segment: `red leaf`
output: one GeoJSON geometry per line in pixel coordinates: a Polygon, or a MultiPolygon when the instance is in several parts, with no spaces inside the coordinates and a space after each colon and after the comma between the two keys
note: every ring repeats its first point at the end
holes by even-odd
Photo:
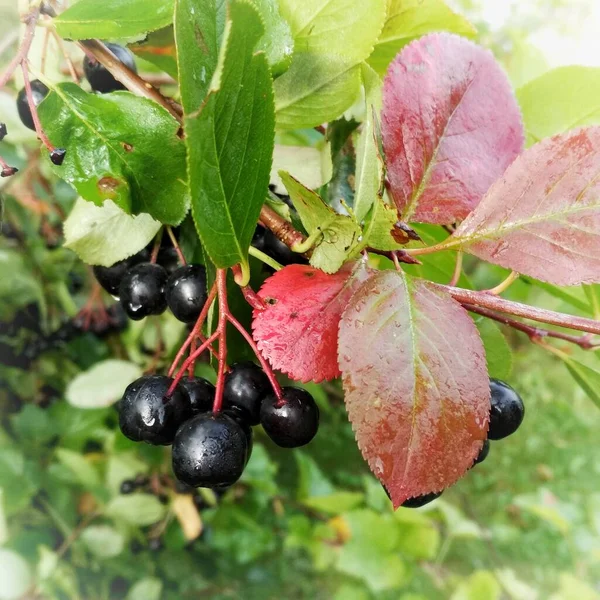
{"type": "Polygon", "coordinates": [[[283,371],[296,380],[317,382],[338,377],[340,373],[337,359],[338,329],[341,315],[354,291],[367,279],[370,273],[363,261],[346,265],[335,274],[327,274],[313,267],[301,265],[289,265],[268,279],[258,294],[267,302],[267,308],[263,311],[254,311],[253,334],[260,350],[276,369],[283,371]]]}
{"type": "Polygon", "coordinates": [[[428,35],[405,47],[390,66],[384,83],[382,121],[382,133],[392,194],[404,220],[441,224],[449,224],[466,217],[477,205],[492,183],[498,179],[523,148],[524,137],[520,111],[506,76],[490,52],[458,36],[444,33],[428,35]]]}
{"type": "Polygon", "coordinates": [[[600,282],[600,126],[566,133],[545,140],[529,149],[510,166],[501,180],[494,184],[480,205],[459,227],[449,243],[459,245],[482,259],[556,285],[574,285],[600,282]]]}
{"type": "Polygon", "coordinates": [[[490,405],[489,381],[484,349],[475,324],[461,306],[433,284],[392,271],[382,271],[368,280],[353,296],[341,320],[339,340],[339,362],[342,373],[346,404],[359,446],[371,469],[389,491],[395,508],[400,506],[407,498],[441,490],[457,481],[473,463],[486,437],[490,405]]]}

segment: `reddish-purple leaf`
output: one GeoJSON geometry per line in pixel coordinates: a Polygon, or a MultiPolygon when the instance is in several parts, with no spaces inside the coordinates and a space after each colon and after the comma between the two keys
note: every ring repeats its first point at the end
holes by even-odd
{"type": "Polygon", "coordinates": [[[498,179],[523,148],[524,139],[521,115],[508,79],[489,51],[467,40],[451,34],[442,33],[428,35],[405,47],[390,66],[384,83],[382,121],[382,133],[392,194],[404,220],[441,224],[449,224],[466,217],[477,205],[492,183],[498,179]]]}
{"type": "Polygon", "coordinates": [[[472,465],[486,437],[490,405],[489,381],[484,349],[475,324],[462,307],[434,284],[393,271],[382,271],[368,280],[353,296],[340,322],[339,347],[339,363],[342,373],[346,404],[359,446],[371,469],[389,491],[395,508],[400,506],[407,498],[441,490],[457,481],[472,465]]]}
{"type": "Polygon", "coordinates": [[[271,363],[273,367],[286,373],[293,379],[305,382],[332,379],[340,375],[337,357],[338,331],[341,315],[354,291],[369,277],[370,272],[363,261],[346,265],[335,274],[328,274],[311,266],[299,265],[290,265],[275,274],[266,281],[259,293],[267,305],[266,310],[254,312],[253,335],[262,353],[271,363]]]}
{"type": "Polygon", "coordinates": [[[479,206],[462,224],[449,243],[459,245],[482,259],[556,285],[574,285],[600,282],[600,126],[574,131],[549,138],[530,148],[509,167],[502,179],[495,183],[479,206]]]}

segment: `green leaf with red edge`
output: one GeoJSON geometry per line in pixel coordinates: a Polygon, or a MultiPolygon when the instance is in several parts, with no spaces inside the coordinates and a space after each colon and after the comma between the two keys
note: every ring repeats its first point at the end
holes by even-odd
{"type": "Polygon", "coordinates": [[[391,64],[384,82],[382,121],[382,132],[391,192],[404,220],[440,224],[449,224],[464,218],[474,209],[490,187],[523,149],[524,136],[520,111],[507,78],[490,51],[455,35],[443,33],[428,35],[407,46],[391,64]]]}
{"type": "Polygon", "coordinates": [[[556,285],[574,285],[600,282],[600,127],[592,127],[554,136],[530,148],[509,167],[503,177],[494,184],[476,210],[462,223],[449,241],[449,245],[458,246],[482,259],[556,285]]]}
{"type": "Polygon", "coordinates": [[[381,271],[363,284],[353,296],[342,317],[339,335],[339,364],[342,374],[346,404],[359,446],[371,469],[389,491],[395,508],[400,506],[407,498],[441,490],[456,482],[472,465],[487,435],[490,402],[489,381],[483,344],[473,321],[459,304],[434,284],[393,271],[381,271]]]}
{"type": "Polygon", "coordinates": [[[262,311],[254,311],[253,334],[260,350],[275,368],[284,372],[294,379],[305,382],[332,379],[340,375],[337,358],[338,330],[340,318],[352,294],[371,274],[364,261],[347,264],[335,274],[329,275],[311,266],[291,265],[278,272],[266,281],[258,294],[266,301],[267,308],[262,311]]]}

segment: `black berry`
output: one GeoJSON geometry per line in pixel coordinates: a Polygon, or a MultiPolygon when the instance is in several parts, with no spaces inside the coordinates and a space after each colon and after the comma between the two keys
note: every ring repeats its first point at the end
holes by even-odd
{"type": "Polygon", "coordinates": [[[264,429],[274,443],[282,447],[292,448],[302,446],[310,442],[316,434],[319,426],[319,409],[311,395],[305,390],[293,387],[287,387],[283,389],[283,403],[280,407],[277,398],[273,393],[262,402],[260,414],[260,421],[264,429]]]}
{"type": "MultiPolygon", "coordinates": [[[[25,88],[24,88],[19,91],[17,98],[17,107],[19,116],[23,124],[31,130],[35,130],[34,122],[31,110],[28,101],[25,88]]],[[[36,107],[41,103],[48,93],[49,91],[48,87],[37,79],[30,82],[33,102],[36,107]]]]}
{"type": "Polygon", "coordinates": [[[225,414],[204,413],[196,416],[182,425],[175,438],[172,452],[173,470],[178,480],[195,487],[223,487],[232,485],[239,479],[245,466],[248,451],[246,435],[238,423],[225,414]]]}
{"type": "Polygon", "coordinates": [[[496,379],[490,379],[491,402],[490,421],[488,435],[489,440],[497,440],[502,439],[514,433],[519,427],[523,420],[525,409],[522,400],[518,394],[514,389],[504,382],[496,379]]]}
{"type": "Polygon", "coordinates": [[[225,379],[223,405],[225,409],[235,407],[245,410],[248,414],[248,420],[251,425],[257,425],[260,421],[260,413],[261,403],[271,390],[269,379],[261,368],[249,361],[233,364],[225,379]]]}
{"type": "MultiPolygon", "coordinates": [[[[127,88],[121,83],[101,64],[97,61],[91,59],[86,55],[83,63],[84,73],[93,90],[102,93],[107,93],[119,90],[124,90],[127,88]]],[[[137,73],[137,69],[134,57],[130,50],[117,44],[111,43],[105,43],[106,47],[115,55],[117,59],[131,70],[137,73]]]]}
{"type": "Polygon", "coordinates": [[[233,406],[232,408],[224,410],[223,413],[233,419],[243,430],[246,437],[247,445],[246,463],[248,462],[251,456],[253,447],[253,432],[252,427],[248,420],[248,413],[242,409],[233,406]]]}
{"type": "Polygon", "coordinates": [[[60,166],[63,164],[66,153],[66,149],[62,148],[56,148],[50,152],[50,159],[53,164],[60,166]]]}
{"type": "Polygon", "coordinates": [[[165,289],[165,293],[168,306],[177,319],[186,323],[193,322],[197,320],[207,300],[207,289],[206,272],[204,266],[200,265],[186,265],[173,272],[169,277],[165,289]]]}
{"type": "Polygon", "coordinates": [[[114,296],[118,295],[119,291],[119,286],[127,271],[136,264],[147,261],[149,254],[144,250],[126,259],[119,261],[108,267],[97,265],[93,267],[94,274],[97,280],[104,289],[109,293],[114,296]]]}
{"type": "Polygon", "coordinates": [[[121,484],[120,489],[120,493],[125,495],[133,493],[136,489],[136,483],[132,480],[124,480],[121,484]]]}
{"type": "Polygon", "coordinates": [[[186,395],[182,388],[177,387],[171,397],[167,399],[166,394],[172,382],[171,378],[159,375],[148,375],[140,378],[128,386],[121,401],[119,412],[119,424],[122,432],[125,436],[134,441],[143,441],[156,445],[167,445],[171,443],[179,426],[192,415],[186,395]]]}
{"type": "Polygon", "coordinates": [[[157,257],[157,264],[162,265],[170,275],[180,267],[179,256],[177,252],[173,246],[167,247],[160,247],[157,257]]]}
{"type": "Polygon", "coordinates": [[[481,450],[479,454],[475,460],[473,466],[474,466],[483,462],[487,457],[489,453],[490,449],[490,442],[489,440],[485,440],[481,450]]]}
{"type": "Polygon", "coordinates": [[[140,320],[150,315],[162,314],[167,306],[164,291],[167,279],[167,274],[164,268],[158,265],[150,263],[141,263],[131,268],[124,276],[119,286],[119,295],[120,301],[128,316],[134,320],[140,320]]]}
{"type": "Polygon", "coordinates": [[[215,388],[210,382],[203,378],[197,377],[190,378],[185,376],[180,382],[180,386],[187,392],[187,394],[193,415],[211,411],[212,410],[215,394],[215,388]]]}
{"type": "Polygon", "coordinates": [[[438,492],[436,493],[431,493],[407,499],[401,506],[407,508],[418,508],[430,503],[441,496],[443,492],[438,492]]]}

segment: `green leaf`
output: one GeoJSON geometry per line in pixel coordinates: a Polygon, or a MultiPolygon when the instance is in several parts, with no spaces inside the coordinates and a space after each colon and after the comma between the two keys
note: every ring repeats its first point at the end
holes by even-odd
{"type": "Polygon", "coordinates": [[[383,176],[383,163],[376,137],[376,116],[380,112],[382,104],[382,83],[378,75],[367,64],[363,64],[361,68],[363,83],[365,91],[366,116],[358,142],[356,153],[356,175],[355,184],[356,190],[353,209],[357,220],[362,223],[373,203],[376,199],[381,188],[383,176]]]}
{"type": "Polygon", "coordinates": [[[552,70],[531,81],[517,91],[517,98],[521,107],[527,136],[527,146],[532,145],[545,138],[576,128],[600,124],[600,68],[577,66],[567,66],[552,70]]]}
{"type": "Polygon", "coordinates": [[[253,51],[264,30],[259,15],[250,4],[234,0],[229,6],[228,18],[219,60],[219,66],[212,79],[208,96],[201,107],[188,98],[185,118],[189,181],[192,197],[192,214],[204,248],[217,267],[224,268],[240,263],[247,264],[248,250],[267,190],[274,143],[274,117],[272,99],[272,80],[264,54],[253,51]]]}
{"type": "Polygon", "coordinates": [[[101,484],[98,472],[94,466],[85,458],[80,454],[76,452],[59,447],[56,451],[56,455],[60,463],[70,470],[79,482],[85,488],[89,490],[100,486],[101,484]]]}
{"type": "Polygon", "coordinates": [[[289,66],[292,56],[294,48],[294,42],[289,24],[283,18],[280,13],[278,0],[250,0],[259,12],[263,20],[265,27],[265,32],[256,49],[264,51],[274,76],[281,75],[289,66]]]}
{"type": "Polygon", "coordinates": [[[172,25],[152,32],[141,41],[128,47],[137,56],[150,63],[156,66],[177,80],[178,76],[177,53],[174,36],[174,31],[172,25]]]}
{"type": "Polygon", "coordinates": [[[441,0],[388,0],[387,14],[383,29],[368,62],[380,75],[384,75],[389,64],[401,49],[410,42],[428,33],[439,31],[449,31],[470,38],[474,37],[477,32],[471,23],[460,15],[454,12],[441,0]]]}
{"type": "Polygon", "coordinates": [[[499,600],[501,596],[501,587],[494,575],[490,572],[486,571],[478,571],[469,577],[467,581],[460,585],[456,592],[452,595],[451,600],[499,600]]]}
{"type": "Polygon", "coordinates": [[[60,36],[66,39],[77,40],[93,38],[110,39],[120,39],[138,36],[165,27],[172,22],[173,14],[173,0],[105,0],[100,3],[96,0],[80,0],[53,20],[54,24],[60,36]]]}
{"type": "Polygon", "coordinates": [[[0,600],[17,600],[25,595],[33,582],[33,578],[31,570],[27,562],[18,554],[12,550],[0,548],[0,581],[3,583],[0,586],[0,600]]]}
{"type": "Polygon", "coordinates": [[[65,83],[55,86],[39,108],[40,116],[46,132],[54,144],[68,150],[62,166],[50,165],[57,175],[74,186],[83,198],[101,206],[106,199],[112,199],[124,212],[136,214],[144,211],[160,222],[176,225],[181,222],[186,214],[189,202],[185,178],[185,145],[177,135],[179,124],[166,110],[150,100],[135,96],[127,92],[118,92],[102,95],[88,94],[75,84],[65,83]]]}
{"type": "Polygon", "coordinates": [[[404,245],[400,243],[394,238],[393,234],[395,226],[399,219],[398,213],[396,208],[390,205],[386,204],[381,196],[377,195],[368,215],[363,232],[363,243],[365,247],[369,247],[384,251],[401,249],[404,245]]]}
{"type": "Polygon", "coordinates": [[[496,323],[489,319],[476,315],[472,315],[479,332],[484,345],[489,374],[492,377],[504,380],[508,378],[512,369],[512,351],[504,335],[496,323]]]}
{"type": "Polygon", "coordinates": [[[288,192],[304,226],[309,234],[320,234],[313,251],[310,262],[315,267],[319,268],[328,273],[335,273],[352,253],[355,248],[361,233],[361,228],[352,216],[339,215],[321,199],[319,195],[307,188],[288,173],[281,171],[280,176],[288,192]]]}
{"type": "Polygon", "coordinates": [[[565,355],[561,357],[573,378],[595,404],[600,409],[600,372],[585,365],[565,355]]]}
{"type": "Polygon", "coordinates": [[[14,447],[0,448],[0,485],[4,493],[4,505],[8,515],[25,508],[29,503],[34,494],[39,490],[41,482],[41,475],[37,464],[30,460],[26,460],[23,454],[14,447]]]}
{"type": "Polygon", "coordinates": [[[22,255],[15,251],[2,248],[0,248],[0,271],[3,275],[0,278],[0,317],[7,317],[12,316],[12,311],[8,311],[9,307],[16,308],[23,306],[31,302],[43,302],[43,292],[39,281],[35,279],[30,269],[28,269],[22,255]]]}
{"type": "Polygon", "coordinates": [[[302,501],[315,497],[329,496],[335,492],[335,489],[331,483],[324,474],[312,457],[302,451],[298,451],[294,454],[298,467],[298,483],[297,498],[302,501]]]}
{"type": "Polygon", "coordinates": [[[133,525],[144,526],[149,526],[161,520],[164,516],[167,508],[160,502],[156,496],[149,494],[137,494],[129,496],[118,496],[109,502],[105,510],[105,514],[110,517],[121,520],[133,525]]]}
{"type": "Polygon", "coordinates": [[[103,559],[112,558],[121,554],[125,546],[125,536],[112,527],[104,525],[98,526],[89,526],[81,533],[81,539],[90,551],[98,557],[103,559]]]}
{"type": "Polygon", "coordinates": [[[595,316],[596,320],[600,314],[600,285],[596,284],[583,284],[582,287],[587,298],[590,306],[590,312],[595,316]]]}
{"type": "Polygon", "coordinates": [[[403,524],[401,534],[398,545],[400,551],[414,559],[419,560],[431,560],[435,558],[439,550],[440,542],[440,531],[431,523],[424,524],[418,523],[412,524],[403,524]]]}
{"type": "Polygon", "coordinates": [[[8,539],[8,527],[4,507],[4,493],[1,487],[0,489],[0,546],[4,545],[8,539]]]}
{"type": "Polygon", "coordinates": [[[313,496],[309,497],[302,501],[304,505],[315,510],[335,515],[355,508],[362,503],[364,497],[362,493],[346,491],[340,491],[327,495],[313,496]]]}
{"type": "Polygon", "coordinates": [[[142,250],[153,239],[160,228],[161,224],[145,213],[135,216],[128,215],[124,212],[111,200],[106,200],[102,206],[98,206],[79,198],[64,224],[65,247],[70,248],[87,264],[109,266],[142,250]]]}
{"type": "Polygon", "coordinates": [[[380,32],[385,15],[385,0],[356,3],[345,0],[334,0],[324,3],[320,0],[280,0],[280,6],[283,17],[290,23],[295,44],[294,55],[289,70],[276,80],[274,88],[277,122],[278,128],[287,129],[311,127],[334,119],[352,105],[358,95],[360,86],[360,63],[368,57],[380,32]]]}
{"type": "Polygon", "coordinates": [[[276,185],[277,192],[283,191],[284,187],[279,175],[279,171],[283,170],[288,172],[306,186],[312,189],[317,189],[326,183],[325,172],[328,166],[326,154],[314,147],[302,146],[287,146],[276,144],[274,148],[274,152],[270,178],[270,182],[276,185]]]}
{"type": "Polygon", "coordinates": [[[133,382],[143,374],[139,366],[127,361],[116,359],[109,359],[95,364],[92,368],[78,375],[70,381],[65,394],[68,402],[73,406],[84,409],[92,409],[110,406],[120,399],[126,386],[133,382]]]}
{"type": "Polygon", "coordinates": [[[161,600],[163,585],[161,581],[156,578],[148,577],[138,581],[131,589],[127,595],[126,600],[161,600]]]}

